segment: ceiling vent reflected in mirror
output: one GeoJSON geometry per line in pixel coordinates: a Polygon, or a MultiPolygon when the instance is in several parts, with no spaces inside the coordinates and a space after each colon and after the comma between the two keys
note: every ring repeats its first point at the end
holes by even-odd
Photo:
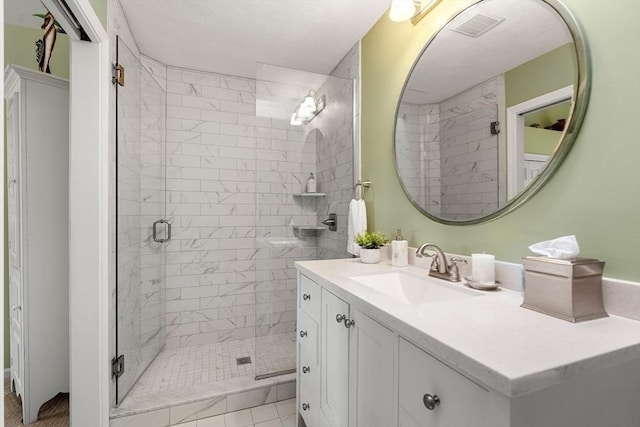
{"type": "Polygon", "coordinates": [[[480,14],[476,14],[456,28],[451,29],[454,31],[467,36],[476,38],[480,36],[504,21],[504,18],[495,18],[480,14]]]}

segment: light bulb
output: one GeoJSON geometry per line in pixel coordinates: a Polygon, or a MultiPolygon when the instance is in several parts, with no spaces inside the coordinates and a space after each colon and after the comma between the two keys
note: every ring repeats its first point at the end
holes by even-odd
{"type": "Polygon", "coordinates": [[[290,122],[291,127],[292,126],[298,126],[302,125],[302,121],[298,118],[297,113],[297,111],[294,111],[292,114],[290,122]]]}
{"type": "Polygon", "coordinates": [[[314,91],[310,91],[305,97],[301,105],[301,107],[303,107],[307,110],[311,112],[315,112],[317,108],[317,105],[315,100],[313,96],[315,93],[314,91]]]}
{"type": "Polygon", "coordinates": [[[415,14],[416,10],[415,5],[413,0],[392,0],[391,9],[390,7],[389,17],[392,21],[397,22],[402,22],[408,20],[415,14]]]}

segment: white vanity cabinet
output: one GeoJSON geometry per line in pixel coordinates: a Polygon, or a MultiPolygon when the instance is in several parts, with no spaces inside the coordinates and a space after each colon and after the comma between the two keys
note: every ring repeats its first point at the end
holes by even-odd
{"type": "Polygon", "coordinates": [[[396,337],[392,331],[357,310],[353,309],[344,301],[327,290],[321,288],[306,276],[299,275],[298,340],[300,344],[298,352],[298,376],[299,386],[298,409],[307,427],[319,426],[324,427],[390,427],[395,425],[394,377],[396,337]],[[319,376],[319,387],[309,388],[311,382],[316,383],[313,366],[309,361],[308,352],[316,342],[308,339],[315,324],[307,313],[315,311],[315,305],[311,303],[316,292],[321,294],[319,323],[320,329],[319,357],[320,369],[315,371],[319,376]],[[313,410],[316,399],[320,404],[318,413],[313,410]]]}
{"type": "Polygon", "coordinates": [[[23,418],[25,425],[36,421],[39,407],[60,392],[69,392],[68,249],[68,125],[69,119],[68,81],[48,74],[10,65],[5,69],[5,93],[7,144],[7,175],[9,272],[11,389],[22,398],[23,418]]]}
{"type": "MultiPolygon", "coordinates": [[[[546,426],[615,427],[640,426],[640,356],[640,323],[614,316],[576,325],[519,308],[521,297],[507,291],[431,305],[401,305],[361,286],[350,276],[395,271],[389,266],[362,266],[351,260],[297,262],[301,298],[313,288],[313,309],[302,300],[299,315],[300,327],[310,331],[319,326],[320,339],[312,342],[318,349],[320,373],[314,379],[320,388],[308,387],[302,369],[298,365],[299,398],[307,402],[320,401],[320,412],[298,411],[309,427],[533,427],[546,426]],[[474,318],[485,320],[475,324],[472,333],[468,329],[474,318]],[[309,312],[317,313],[313,323],[305,317],[309,312]],[[618,340],[624,336],[619,345],[609,345],[607,340],[618,340]],[[596,346],[608,348],[608,352],[594,352],[596,346]],[[490,316],[485,313],[495,307],[499,307],[490,316]]],[[[301,348],[298,361],[306,366],[305,350],[301,348]]]]}

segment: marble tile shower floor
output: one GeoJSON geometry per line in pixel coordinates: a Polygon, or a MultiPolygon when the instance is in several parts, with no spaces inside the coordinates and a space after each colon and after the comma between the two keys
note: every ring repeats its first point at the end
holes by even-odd
{"type": "Polygon", "coordinates": [[[295,332],[252,339],[247,339],[163,350],[140,378],[118,408],[114,409],[115,414],[136,413],[211,397],[280,384],[294,380],[295,374],[282,375],[258,381],[254,379],[256,374],[290,371],[296,367],[296,341],[295,332]],[[237,358],[250,357],[252,363],[238,364],[237,358]]]}

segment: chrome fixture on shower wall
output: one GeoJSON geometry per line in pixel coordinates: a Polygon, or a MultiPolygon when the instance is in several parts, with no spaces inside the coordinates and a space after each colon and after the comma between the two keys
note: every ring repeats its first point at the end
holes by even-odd
{"type": "Polygon", "coordinates": [[[324,94],[321,98],[317,99],[315,97],[316,92],[314,90],[310,90],[298,107],[294,111],[291,116],[290,125],[297,126],[308,123],[324,109],[326,100],[324,94]]]}

